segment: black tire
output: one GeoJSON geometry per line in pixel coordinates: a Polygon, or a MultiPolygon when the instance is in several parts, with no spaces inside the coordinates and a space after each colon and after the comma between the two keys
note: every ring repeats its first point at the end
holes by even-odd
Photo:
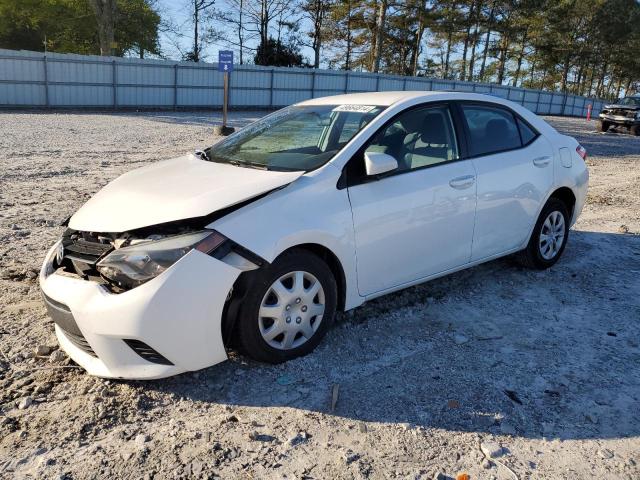
{"type": "Polygon", "coordinates": [[[564,202],[552,196],[542,210],[533,230],[531,237],[526,248],[515,256],[520,264],[528,268],[541,270],[549,268],[557,262],[563,253],[569,238],[569,226],[570,218],[567,207],[564,202]],[[541,252],[540,239],[544,224],[547,219],[553,212],[558,212],[562,215],[564,222],[564,234],[562,242],[559,249],[552,258],[545,258],[541,252]]]}
{"type": "MultiPolygon", "coordinates": [[[[315,349],[331,326],[334,320],[337,306],[337,288],[336,281],[330,269],[325,262],[315,255],[303,249],[293,249],[281,255],[270,265],[255,271],[250,281],[248,290],[240,308],[236,322],[238,345],[245,354],[258,361],[269,363],[280,363],[309,353],[315,349]],[[259,314],[263,300],[275,282],[283,276],[296,271],[308,272],[318,280],[324,292],[324,311],[319,324],[313,335],[298,347],[287,349],[274,348],[263,337],[260,330],[260,324],[265,321],[259,314]]],[[[317,321],[318,316],[312,321],[317,321]]]]}
{"type": "Polygon", "coordinates": [[[638,136],[640,136],[640,125],[634,125],[630,127],[630,131],[631,135],[638,136]]]}
{"type": "Polygon", "coordinates": [[[605,121],[599,120],[597,124],[597,127],[598,131],[603,132],[607,132],[611,126],[610,123],[605,121]]]}

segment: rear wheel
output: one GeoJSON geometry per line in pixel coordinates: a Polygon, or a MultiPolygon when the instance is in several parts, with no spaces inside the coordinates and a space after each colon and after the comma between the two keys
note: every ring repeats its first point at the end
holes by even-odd
{"type": "Polygon", "coordinates": [[[607,132],[611,126],[609,122],[601,120],[599,120],[597,125],[598,131],[603,132],[607,132]]]}
{"type": "Polygon", "coordinates": [[[640,136],[640,125],[634,125],[630,127],[630,133],[635,136],[640,136]]]}
{"type": "Polygon", "coordinates": [[[564,250],[568,239],[569,229],[569,214],[566,205],[561,200],[552,197],[547,203],[543,209],[537,221],[526,249],[519,253],[517,257],[521,264],[529,268],[541,269],[545,269],[550,267],[558,261],[564,250]]]}
{"type": "Polygon", "coordinates": [[[304,250],[292,250],[283,254],[272,264],[257,271],[241,307],[237,321],[239,342],[242,349],[247,355],[259,361],[271,363],[279,363],[311,352],[319,343],[333,322],[337,304],[337,289],[336,282],[330,269],[320,258],[304,250]]]}

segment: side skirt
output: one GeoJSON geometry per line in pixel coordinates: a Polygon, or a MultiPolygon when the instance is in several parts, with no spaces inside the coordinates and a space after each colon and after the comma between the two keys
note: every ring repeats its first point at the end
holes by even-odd
{"type": "Polygon", "coordinates": [[[476,266],[483,263],[515,253],[523,249],[522,245],[518,247],[495,255],[477,260],[473,262],[466,263],[458,267],[444,271],[409,282],[378,292],[369,295],[365,297],[365,301],[367,301],[391,293],[420,284],[469,268],[476,266]]]}

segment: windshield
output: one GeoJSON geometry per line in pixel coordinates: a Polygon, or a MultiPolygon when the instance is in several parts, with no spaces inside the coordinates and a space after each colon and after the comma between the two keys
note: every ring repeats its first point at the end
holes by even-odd
{"type": "Polygon", "coordinates": [[[386,107],[367,105],[319,105],[315,106],[291,106],[273,113],[251,124],[213,146],[205,151],[209,161],[270,170],[289,171],[310,171],[325,164],[357,133],[386,107]]]}
{"type": "Polygon", "coordinates": [[[625,105],[640,106],[640,97],[625,97],[618,103],[621,105],[625,105]]]}

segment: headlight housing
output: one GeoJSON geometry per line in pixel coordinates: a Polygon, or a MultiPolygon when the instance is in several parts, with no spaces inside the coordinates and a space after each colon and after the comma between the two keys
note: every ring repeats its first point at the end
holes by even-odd
{"type": "Polygon", "coordinates": [[[156,277],[194,248],[205,253],[210,253],[226,241],[226,237],[215,231],[206,230],[197,232],[173,236],[157,240],[142,241],[133,245],[117,249],[98,262],[96,268],[102,276],[124,288],[133,288],[156,277]]]}

